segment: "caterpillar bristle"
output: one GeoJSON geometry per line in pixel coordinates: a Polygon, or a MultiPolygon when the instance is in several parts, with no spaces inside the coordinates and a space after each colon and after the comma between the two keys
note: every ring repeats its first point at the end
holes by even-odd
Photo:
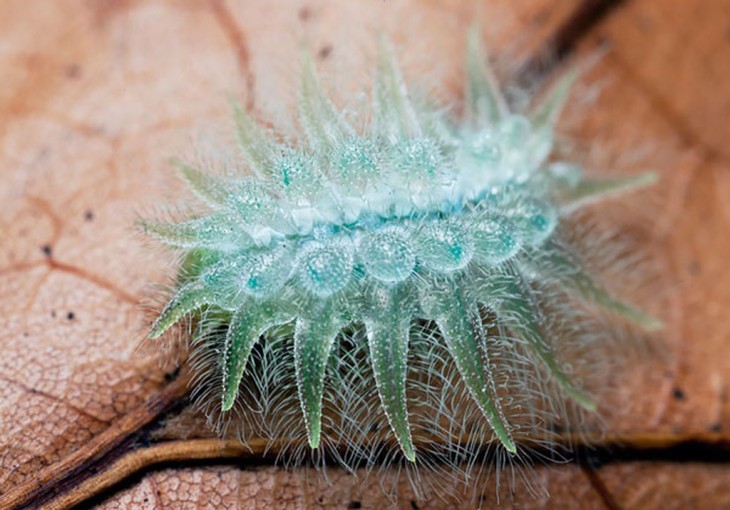
{"type": "Polygon", "coordinates": [[[426,287],[421,301],[425,313],[435,321],[466,386],[482,411],[499,440],[510,453],[516,453],[516,446],[510,432],[511,429],[501,408],[492,377],[489,359],[484,347],[480,347],[479,342],[486,342],[480,316],[474,312],[475,304],[473,298],[470,305],[465,302],[464,290],[450,283],[426,287]],[[481,335],[475,336],[475,330],[481,335]]]}
{"type": "Polygon", "coordinates": [[[492,126],[496,124],[507,115],[509,110],[496,78],[490,67],[486,64],[487,58],[482,49],[480,33],[476,27],[472,27],[468,33],[466,61],[465,99],[467,106],[467,116],[473,128],[482,128],[492,126]]]}
{"type": "Polygon", "coordinates": [[[581,207],[623,194],[633,192],[656,183],[658,179],[655,173],[648,172],[616,179],[594,180],[584,180],[573,185],[557,190],[558,195],[557,199],[562,213],[569,213],[581,207]]]}
{"type": "Polygon", "coordinates": [[[234,116],[238,146],[250,172],[257,176],[261,177],[270,163],[270,143],[267,139],[259,126],[250,115],[235,98],[231,97],[229,100],[234,116]]]}
{"type": "Polygon", "coordinates": [[[310,55],[305,53],[302,74],[299,108],[299,117],[301,126],[308,141],[311,150],[328,150],[337,145],[339,140],[354,134],[341,119],[334,106],[324,94],[323,89],[315,70],[314,63],[310,55]]]}
{"type": "Polygon", "coordinates": [[[178,289],[173,299],[166,305],[153,325],[149,334],[150,338],[154,339],[159,337],[163,334],[172,326],[180,320],[206,306],[217,304],[216,293],[201,282],[191,282],[178,289]]]}
{"type": "Polygon", "coordinates": [[[530,113],[529,117],[536,131],[551,130],[559,118],[561,112],[578,77],[578,73],[573,70],[567,72],[565,76],[560,79],[546,95],[545,99],[534,107],[530,113]]]}
{"type": "Polygon", "coordinates": [[[595,182],[584,178],[581,167],[554,159],[554,129],[577,75],[570,71],[530,112],[513,112],[486,61],[477,30],[470,31],[467,42],[464,115],[460,118],[413,101],[389,43],[381,41],[370,115],[357,127],[327,98],[310,56],[304,58],[297,109],[301,137],[297,144],[267,132],[238,102],[233,104],[240,158],[213,173],[176,160],[180,176],[209,210],[173,223],[143,221],[139,224],[147,235],[183,252],[174,291],[148,334],[157,339],[177,323],[187,325],[191,337],[185,342],[193,375],[193,393],[219,434],[234,434],[244,442],[254,436],[269,438],[289,462],[334,460],[348,469],[380,463],[400,466],[416,485],[424,483],[417,468],[456,472],[466,481],[476,473],[512,462],[529,462],[526,452],[537,445],[549,457],[559,427],[572,427],[600,404],[587,375],[576,370],[600,342],[588,325],[596,308],[606,309],[648,330],[661,323],[605,290],[562,240],[568,216],[580,207],[654,182],[651,174],[595,182]]]}
{"type": "Polygon", "coordinates": [[[414,462],[416,458],[408,418],[406,390],[407,360],[411,317],[414,311],[414,304],[410,295],[401,288],[389,289],[376,289],[365,306],[369,309],[365,313],[364,320],[368,341],[369,351],[374,377],[383,409],[393,432],[407,460],[414,462]]]}
{"type": "Polygon", "coordinates": [[[317,448],[320,442],[322,406],[325,374],[329,358],[342,326],[337,317],[337,310],[332,309],[332,302],[315,307],[306,317],[301,317],[297,320],[294,336],[294,357],[299,397],[304,415],[309,444],[311,448],[317,448]]]}

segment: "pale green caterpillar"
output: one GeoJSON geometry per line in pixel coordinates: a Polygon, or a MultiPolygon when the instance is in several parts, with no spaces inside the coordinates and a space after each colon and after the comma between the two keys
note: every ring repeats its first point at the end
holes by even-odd
{"type": "Polygon", "coordinates": [[[649,329],[659,322],[605,292],[583,268],[559,234],[563,218],[579,207],[653,182],[651,175],[601,182],[586,180],[577,166],[551,159],[554,126],[569,91],[573,74],[559,83],[543,102],[524,115],[511,111],[483,57],[474,31],[468,43],[464,116],[457,118],[416,105],[410,98],[400,72],[389,51],[380,51],[371,122],[362,130],[350,125],[326,98],[310,61],[303,71],[298,117],[303,139],[297,146],[279,143],[265,134],[241,108],[236,109],[239,145],[246,163],[217,176],[180,163],[181,175],[210,211],[178,223],[143,222],[146,233],[184,252],[183,264],[174,292],[148,334],[156,339],[182,319],[191,317],[194,328],[190,342],[197,392],[204,403],[245,438],[253,434],[296,443],[302,436],[313,450],[325,442],[343,465],[395,454],[379,447],[393,437],[406,461],[469,463],[477,445],[494,441],[509,455],[518,453],[522,439],[539,442],[545,430],[572,402],[590,412],[597,406],[556,348],[557,336],[569,329],[579,338],[578,301],[595,303],[649,329]]]}

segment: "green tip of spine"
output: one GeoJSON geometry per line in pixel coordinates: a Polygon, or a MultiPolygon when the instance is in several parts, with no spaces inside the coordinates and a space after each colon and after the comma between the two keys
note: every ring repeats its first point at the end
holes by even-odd
{"type": "Polygon", "coordinates": [[[222,401],[221,409],[224,413],[228,411],[233,407],[235,400],[237,394],[228,392],[227,392],[223,394],[222,401]]]}
{"type": "Polygon", "coordinates": [[[311,449],[318,449],[320,442],[320,432],[319,428],[311,428],[308,432],[308,443],[311,449]]]}
{"type": "Polygon", "coordinates": [[[406,459],[411,462],[415,463],[416,459],[416,456],[414,448],[412,444],[409,444],[405,446],[401,445],[401,448],[403,452],[406,459]]]}

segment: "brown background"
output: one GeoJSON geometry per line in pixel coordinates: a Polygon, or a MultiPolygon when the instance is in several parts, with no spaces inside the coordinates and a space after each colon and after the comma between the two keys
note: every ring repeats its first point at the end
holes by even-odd
{"type": "MultiPolygon", "coordinates": [[[[521,76],[519,69],[542,70],[534,79],[551,80],[576,61],[587,67],[578,88],[593,98],[571,108],[564,128],[604,172],[649,168],[661,174],[662,180],[642,218],[652,226],[643,242],[666,260],[661,311],[668,324],[662,340],[671,355],[621,384],[624,406],[607,417],[611,437],[629,446],[625,457],[601,466],[568,464],[537,469],[552,498],[533,498],[521,491],[502,505],[527,508],[730,508],[730,403],[729,274],[726,267],[730,253],[730,3],[726,0],[628,0],[621,2],[566,0],[495,0],[478,5],[467,0],[337,1],[267,1],[3,0],[0,13],[0,506],[77,503],[101,491],[92,502],[102,508],[195,508],[199,507],[266,508],[383,508],[387,503],[375,483],[362,486],[335,469],[331,487],[310,485],[303,471],[286,472],[231,444],[189,439],[191,416],[184,408],[185,375],[165,374],[154,354],[135,352],[144,318],[138,304],[152,282],[162,281],[171,269],[162,254],[150,249],[131,232],[136,214],[184,193],[166,162],[170,156],[191,154],[190,140],[231,125],[224,94],[236,92],[263,118],[280,122],[292,107],[301,46],[310,47],[341,102],[363,88],[381,31],[395,41],[408,76],[427,76],[444,100],[459,102],[464,31],[477,18],[503,77],[521,76]],[[551,45],[565,51],[565,60],[543,58],[551,45]],[[159,433],[160,417],[172,407],[168,428],[159,433]],[[247,456],[247,464],[220,463],[234,456],[247,456]],[[180,461],[200,457],[197,464],[180,461]]],[[[463,507],[461,501],[413,501],[405,483],[396,508],[463,507]]],[[[493,503],[494,489],[487,489],[485,505],[493,503]]]]}

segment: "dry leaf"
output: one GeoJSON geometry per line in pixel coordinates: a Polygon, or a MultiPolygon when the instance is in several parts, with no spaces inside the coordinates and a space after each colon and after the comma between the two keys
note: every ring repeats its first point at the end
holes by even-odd
{"type": "MultiPolygon", "coordinates": [[[[388,504],[375,481],[364,485],[333,468],[331,485],[315,486],[303,470],[289,472],[270,466],[216,465],[220,459],[243,453],[235,448],[215,450],[182,437],[197,419],[184,412],[148,447],[135,433],[154,429],[147,425],[185,396],[185,375],[166,374],[153,354],[135,352],[144,315],[138,305],[150,282],[160,282],[171,269],[163,255],[142,245],[131,227],[137,213],[183,193],[166,161],[172,156],[190,154],[190,136],[223,131],[231,124],[224,94],[239,93],[261,118],[283,119],[292,106],[301,43],[312,49],[340,102],[360,92],[382,30],[402,49],[407,74],[428,76],[447,100],[458,101],[464,32],[478,17],[501,70],[508,74],[538,55],[551,40],[566,49],[597,8],[616,2],[566,0],[494,1],[480,8],[466,0],[407,0],[380,3],[307,1],[266,2],[84,0],[27,2],[16,0],[0,4],[0,68],[4,79],[0,97],[0,329],[0,507],[47,502],[63,506],[107,486],[85,471],[94,463],[110,484],[159,460],[176,461],[95,503],[107,508],[258,507],[381,508],[388,504]],[[179,463],[197,455],[210,460],[200,468],[179,463]]],[[[590,59],[602,47],[606,55],[581,79],[587,90],[603,89],[594,102],[572,112],[576,123],[567,128],[580,146],[598,145],[607,171],[616,155],[639,154],[638,162],[662,174],[657,203],[647,214],[652,235],[643,240],[666,255],[666,344],[673,355],[621,384],[624,406],[609,417],[610,436],[631,443],[634,460],[591,469],[572,464],[539,468],[536,476],[551,490],[550,500],[518,493],[514,504],[537,508],[718,508],[730,505],[730,476],[722,464],[685,463],[653,459],[644,447],[694,440],[727,453],[730,407],[727,400],[730,370],[727,310],[730,299],[730,273],[725,268],[730,249],[729,173],[730,97],[726,84],[730,73],[730,6],[723,0],[668,2],[629,0],[612,9],[584,38],[576,53],[590,59]]],[[[414,501],[404,482],[399,503],[402,508],[443,508],[463,502],[414,501]]],[[[495,500],[494,488],[485,491],[485,507],[495,500]]]]}

